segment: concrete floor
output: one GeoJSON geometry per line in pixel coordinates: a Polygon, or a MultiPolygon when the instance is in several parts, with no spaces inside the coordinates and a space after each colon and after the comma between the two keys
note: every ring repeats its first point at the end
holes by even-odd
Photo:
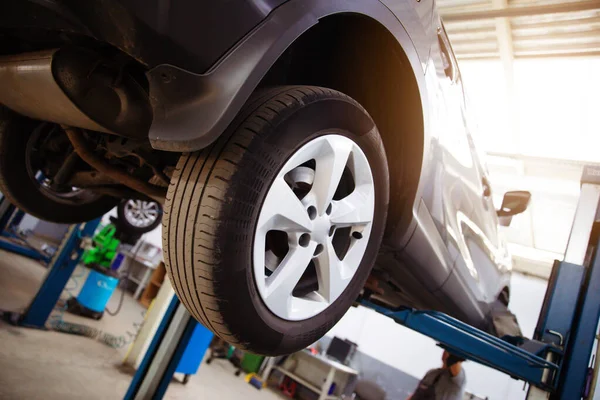
{"type": "MultiPolygon", "coordinates": [[[[0,399],[79,399],[83,397],[91,399],[118,399],[123,397],[132,377],[119,369],[127,350],[128,345],[115,349],[93,339],[50,331],[19,328],[0,322],[0,399]]],[[[281,399],[279,395],[269,390],[257,390],[245,383],[242,377],[234,377],[234,367],[220,359],[209,365],[203,364],[197,374],[191,377],[187,385],[174,382],[170,384],[165,399],[211,399],[215,398],[255,400],[262,399],[281,399]]],[[[6,252],[0,251],[0,309],[16,311],[25,309],[37,291],[46,273],[45,267],[32,260],[6,252]]],[[[134,323],[142,322],[145,309],[126,293],[121,312],[116,316],[105,315],[99,322],[64,313],[64,321],[84,323],[112,334],[127,336],[127,332],[135,332],[134,323]]],[[[82,268],[75,271],[74,276],[80,275],[78,286],[71,279],[68,288],[80,287],[85,280],[86,270],[82,268]]],[[[107,306],[112,310],[116,309],[121,292],[116,292],[107,306]]],[[[79,288],[75,288],[71,293],[76,294],[79,288]]]]}

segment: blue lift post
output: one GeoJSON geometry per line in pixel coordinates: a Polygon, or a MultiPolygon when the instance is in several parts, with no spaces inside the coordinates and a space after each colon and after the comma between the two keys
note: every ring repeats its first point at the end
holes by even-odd
{"type": "MultiPolygon", "coordinates": [[[[584,268],[584,275],[570,329],[562,332],[565,353],[557,381],[557,391],[550,397],[552,400],[569,398],[590,397],[595,394],[590,392],[590,386],[596,384],[592,380],[597,378],[598,362],[591,353],[597,338],[597,333],[600,316],[600,166],[585,166],[582,178],[581,193],[562,267],[566,266],[579,265],[584,268]]],[[[553,333],[560,326],[561,316],[552,317],[551,310],[541,313],[536,332],[536,338],[553,333]]],[[[532,389],[530,393],[529,399],[539,398],[532,389]]],[[[570,301],[567,294],[556,302],[570,301]]]]}
{"type": "Polygon", "coordinates": [[[91,237],[95,231],[100,222],[100,218],[83,224],[77,225],[72,225],[67,232],[59,248],[48,266],[48,270],[45,279],[37,293],[27,309],[24,313],[4,313],[5,317],[12,323],[24,326],[35,328],[44,329],[47,320],[60,297],[61,293],[68,282],[79,261],[83,250],[80,245],[82,237],[91,237]]]}
{"type": "Polygon", "coordinates": [[[188,312],[174,294],[172,299],[143,359],[124,397],[127,400],[162,399],[191,339],[195,328],[198,323],[188,312]]]}
{"type": "MultiPolygon", "coordinates": [[[[398,323],[432,338],[453,352],[466,358],[498,370],[530,384],[527,399],[574,400],[594,395],[585,391],[590,385],[591,370],[598,367],[590,364],[600,316],[600,234],[600,167],[585,166],[582,181],[581,193],[564,261],[555,262],[533,340],[512,337],[501,339],[486,333],[440,312],[408,309],[392,310],[362,299],[361,304],[393,319],[398,323]]],[[[126,394],[125,400],[150,399],[161,399],[187,345],[196,323],[175,297],[126,394]]]]}

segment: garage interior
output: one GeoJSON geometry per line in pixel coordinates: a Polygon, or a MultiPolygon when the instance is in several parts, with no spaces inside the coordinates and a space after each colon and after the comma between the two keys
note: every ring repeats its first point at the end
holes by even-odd
{"type": "MultiPolygon", "coordinates": [[[[600,0],[439,0],[437,4],[458,60],[471,112],[475,115],[479,129],[474,138],[484,153],[497,209],[508,190],[526,190],[532,193],[530,207],[502,230],[513,259],[510,306],[525,337],[533,338],[555,260],[563,260],[577,223],[577,213],[582,207],[581,177],[586,167],[600,168],[600,120],[597,113],[600,102],[600,0]]],[[[69,226],[47,223],[13,209],[0,193],[0,225],[3,229],[0,246],[0,307],[6,320],[0,322],[0,399],[106,399],[129,398],[132,382],[141,379],[137,391],[145,384],[136,372],[153,365],[152,351],[160,353],[161,342],[153,342],[162,328],[168,334],[165,315],[178,319],[172,300],[175,293],[163,271],[161,225],[122,251],[120,260],[127,271],[110,297],[102,319],[96,320],[66,312],[68,298],[79,296],[91,270],[82,263],[72,263],[74,272],[66,277],[66,284],[42,329],[14,325],[11,316],[28,308],[44,292],[51,264],[66,243],[84,235],[69,226]]],[[[395,322],[393,318],[361,305],[354,307],[308,352],[299,352],[284,360],[247,354],[211,337],[212,333],[202,327],[178,332],[190,342],[163,393],[165,399],[320,399],[340,398],[345,387],[362,381],[377,386],[378,399],[407,399],[428,370],[440,366],[442,353],[437,340],[395,322]],[[335,353],[336,345],[344,347],[344,359],[331,365],[313,355],[319,352],[335,353]],[[334,388],[327,375],[335,369],[334,388]],[[322,387],[327,381],[333,393],[325,393],[322,387]]],[[[515,400],[528,398],[529,385],[491,367],[470,361],[463,364],[467,379],[465,399],[515,400]]],[[[113,210],[96,223],[106,226],[117,213],[113,210]]],[[[146,393],[159,393],[161,382],[152,382],[156,387],[146,393]]]]}

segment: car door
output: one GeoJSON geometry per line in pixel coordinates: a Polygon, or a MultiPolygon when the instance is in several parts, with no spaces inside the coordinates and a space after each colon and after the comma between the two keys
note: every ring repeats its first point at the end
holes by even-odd
{"type": "MultiPolygon", "coordinates": [[[[467,115],[462,78],[447,35],[440,20],[437,47],[439,51],[432,51],[432,56],[442,83],[446,114],[446,123],[440,136],[444,169],[443,190],[443,198],[447,247],[454,259],[454,270],[478,301],[486,301],[488,289],[481,277],[481,247],[474,245],[482,240],[480,225],[483,221],[482,206],[482,178],[478,159],[475,155],[468,130],[467,115]],[[474,250],[475,257],[471,256],[474,250]]],[[[489,258],[484,264],[483,268],[489,268],[489,258]]]]}
{"type": "Polygon", "coordinates": [[[476,190],[473,194],[473,210],[471,219],[472,223],[464,237],[471,259],[478,271],[480,283],[484,290],[484,299],[488,302],[493,301],[498,294],[507,284],[508,277],[507,273],[510,267],[510,258],[504,242],[500,235],[497,215],[492,196],[492,187],[485,162],[485,156],[481,151],[474,139],[477,126],[468,119],[467,125],[468,129],[467,134],[474,162],[478,185],[476,190]]]}

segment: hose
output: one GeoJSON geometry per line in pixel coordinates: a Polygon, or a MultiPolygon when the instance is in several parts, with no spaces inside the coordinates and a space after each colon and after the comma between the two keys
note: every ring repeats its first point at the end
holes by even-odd
{"type": "MultiPolygon", "coordinates": [[[[114,335],[97,328],[82,324],[67,322],[63,320],[57,320],[50,326],[54,331],[86,337],[94,339],[111,347],[116,349],[121,348],[133,342],[137,336],[144,322],[133,322],[131,330],[127,330],[124,335],[114,335]]],[[[145,312],[142,312],[142,317],[145,317],[145,312]]]]}
{"type": "MultiPolygon", "coordinates": [[[[115,316],[120,312],[124,299],[125,290],[121,289],[121,294],[119,302],[117,308],[114,312],[112,312],[107,308],[109,307],[105,307],[105,311],[111,316],[115,316]]],[[[136,258],[138,253],[141,246],[138,246],[133,254],[132,259],[135,261],[136,258]]],[[[129,263],[127,271],[126,280],[130,279],[131,273],[131,268],[129,263]]],[[[137,244],[138,243],[142,242],[145,235],[144,235],[138,240],[137,244]]],[[[120,278],[121,278],[125,275],[123,274],[122,274],[120,278]]]]}

